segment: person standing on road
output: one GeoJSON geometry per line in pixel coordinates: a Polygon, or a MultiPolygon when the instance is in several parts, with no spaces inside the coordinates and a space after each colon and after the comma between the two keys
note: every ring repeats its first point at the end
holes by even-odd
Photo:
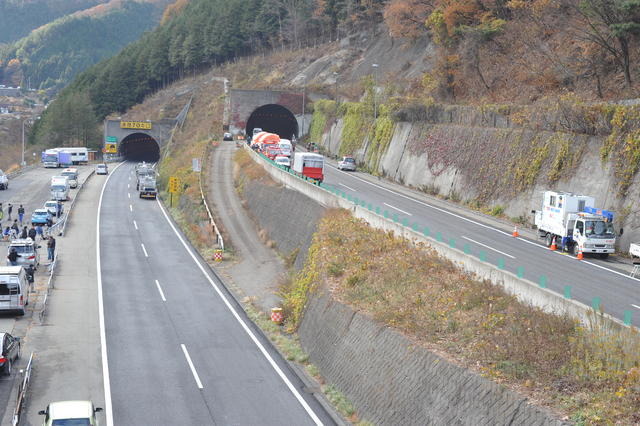
{"type": "Polygon", "coordinates": [[[10,221],[12,220],[12,216],[13,206],[10,202],[8,205],[7,214],[8,212],[8,220],[10,221]]]}
{"type": "Polygon", "coordinates": [[[18,234],[20,230],[18,225],[17,220],[14,220],[14,221],[11,227],[15,232],[17,234],[18,234]]]}
{"type": "Polygon", "coordinates": [[[18,254],[16,249],[14,248],[12,248],[7,258],[12,266],[17,266],[17,262],[18,254]]]}
{"type": "Polygon", "coordinates": [[[48,253],[48,260],[53,261],[55,257],[55,252],[56,242],[55,238],[51,235],[50,234],[47,245],[48,253]]]}
{"type": "Polygon", "coordinates": [[[2,203],[0,203],[0,223],[2,220],[4,215],[2,203]]]}
{"type": "Polygon", "coordinates": [[[23,223],[23,219],[25,212],[25,210],[21,203],[18,209],[18,214],[20,225],[21,227],[23,223]]]}
{"type": "Polygon", "coordinates": [[[26,226],[24,226],[20,234],[20,238],[22,239],[26,239],[28,236],[28,231],[26,226]]]}
{"type": "Polygon", "coordinates": [[[39,236],[39,239],[42,240],[43,238],[43,229],[41,224],[37,224],[35,228],[37,236],[39,236]]]}
{"type": "Polygon", "coordinates": [[[35,227],[32,225],[28,232],[28,237],[32,239],[35,243],[37,233],[35,227]]]}
{"type": "Polygon", "coordinates": [[[8,241],[10,238],[11,232],[11,228],[8,226],[4,229],[3,234],[3,239],[4,241],[8,241]]]}

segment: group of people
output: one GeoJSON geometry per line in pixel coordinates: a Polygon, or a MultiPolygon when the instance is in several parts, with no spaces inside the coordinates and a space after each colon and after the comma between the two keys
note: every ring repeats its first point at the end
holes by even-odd
{"type": "MultiPolygon", "coordinates": [[[[17,212],[18,216],[16,220],[18,221],[20,226],[22,226],[24,218],[25,210],[22,204],[20,204],[17,210],[17,212]]],[[[14,206],[10,203],[8,203],[7,212],[8,220],[11,221],[12,219],[13,208],[14,206]]],[[[4,219],[4,210],[3,205],[4,204],[0,203],[0,224],[4,219]]]]}

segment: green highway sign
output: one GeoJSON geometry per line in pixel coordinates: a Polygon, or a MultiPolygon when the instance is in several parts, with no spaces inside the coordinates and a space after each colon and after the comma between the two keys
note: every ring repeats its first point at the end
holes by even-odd
{"type": "Polygon", "coordinates": [[[112,136],[107,136],[106,139],[107,142],[117,142],[117,138],[112,136]]]}

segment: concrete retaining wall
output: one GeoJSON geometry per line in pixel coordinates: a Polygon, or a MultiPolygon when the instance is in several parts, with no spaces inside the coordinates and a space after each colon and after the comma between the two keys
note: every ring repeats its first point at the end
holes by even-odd
{"type": "Polygon", "coordinates": [[[318,366],[324,377],[347,395],[363,418],[379,425],[556,425],[563,424],[543,410],[527,403],[526,399],[485,378],[451,363],[414,343],[394,330],[377,324],[366,316],[333,300],[325,294],[315,294],[308,304],[299,331],[301,342],[314,364],[318,366]]]}

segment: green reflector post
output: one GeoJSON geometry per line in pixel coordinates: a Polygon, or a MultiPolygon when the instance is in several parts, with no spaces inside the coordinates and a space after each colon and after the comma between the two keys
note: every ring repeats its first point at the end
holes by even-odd
{"type": "Polygon", "coordinates": [[[356,197],[354,197],[353,201],[356,205],[359,204],[359,199],[356,197]]]}
{"type": "Polygon", "coordinates": [[[430,235],[430,231],[428,227],[425,227],[423,230],[423,234],[424,236],[428,236],[430,235]]]}
{"type": "Polygon", "coordinates": [[[439,232],[437,232],[436,235],[436,239],[438,242],[442,242],[443,240],[442,234],[439,232]]]}
{"type": "Polygon", "coordinates": [[[518,278],[523,278],[524,276],[524,267],[521,266],[517,268],[517,274],[518,278]]]}
{"type": "Polygon", "coordinates": [[[564,297],[567,299],[571,299],[571,286],[567,285],[565,285],[564,288],[564,297]]]}
{"type": "Polygon", "coordinates": [[[417,223],[413,223],[412,228],[415,231],[419,231],[419,225],[417,223]]]}
{"type": "Polygon", "coordinates": [[[347,196],[347,200],[350,201],[352,201],[352,197],[351,194],[348,194],[347,196]]]}
{"type": "Polygon", "coordinates": [[[480,251],[479,253],[479,257],[480,261],[485,262],[486,262],[486,252],[484,251],[480,251]]]}
{"type": "Polygon", "coordinates": [[[383,212],[384,218],[388,218],[389,216],[388,210],[387,212],[386,210],[383,212]]]}
{"type": "Polygon", "coordinates": [[[452,248],[455,248],[456,247],[456,243],[454,238],[450,238],[449,242],[449,246],[452,248]]]}
{"type": "Polygon", "coordinates": [[[630,326],[632,322],[632,312],[628,310],[625,310],[624,313],[624,324],[628,326],[630,326]]]}
{"type": "Polygon", "coordinates": [[[367,207],[370,212],[372,209],[373,209],[372,204],[369,203],[367,207]]]}
{"type": "Polygon", "coordinates": [[[470,245],[468,244],[464,244],[463,249],[464,253],[466,254],[470,254],[471,250],[470,245]]]}
{"type": "Polygon", "coordinates": [[[402,225],[406,227],[408,227],[409,223],[408,222],[408,218],[404,218],[402,221],[402,225]]]}
{"type": "Polygon", "coordinates": [[[398,222],[399,219],[397,214],[393,214],[392,218],[394,222],[398,222]]]}
{"type": "Polygon", "coordinates": [[[376,214],[380,214],[380,207],[378,206],[377,205],[375,210],[376,214]]]}
{"type": "Polygon", "coordinates": [[[543,275],[539,277],[539,286],[542,288],[546,288],[547,286],[547,277],[543,275]]]}
{"type": "Polygon", "coordinates": [[[601,298],[599,297],[594,297],[592,300],[592,308],[596,311],[600,311],[601,307],[601,298]]]}
{"type": "Polygon", "coordinates": [[[503,270],[505,267],[505,262],[504,258],[499,258],[498,261],[498,269],[499,269],[503,270]]]}

